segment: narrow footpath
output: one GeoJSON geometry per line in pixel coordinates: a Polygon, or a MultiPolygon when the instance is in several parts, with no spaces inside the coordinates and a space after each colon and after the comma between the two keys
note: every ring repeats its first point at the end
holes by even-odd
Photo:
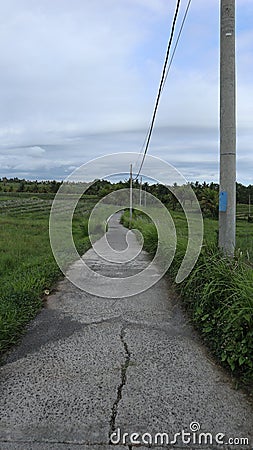
{"type": "MultiPolygon", "coordinates": [[[[21,343],[9,353],[0,369],[0,450],[85,450],[134,449],[138,443],[141,450],[149,448],[202,449],[252,449],[253,411],[245,393],[234,389],[229,377],[213,360],[190,325],[166,279],[164,278],[148,290],[137,295],[120,299],[95,297],[82,291],[65,279],[58,283],[56,292],[49,296],[46,307],[29,326],[28,330],[21,343]],[[206,433],[199,446],[198,441],[200,432],[206,433]],[[248,438],[248,444],[241,443],[240,438],[248,438]],[[186,434],[182,443],[182,429],[186,434]],[[231,437],[236,444],[232,446],[231,437]],[[136,434],[129,440],[132,433],[136,434]]],[[[115,263],[100,259],[92,249],[84,255],[90,265],[108,276],[115,277],[115,263]]],[[[136,260],[121,266],[121,276],[127,277],[147,266],[150,258],[143,250],[136,260]]],[[[109,233],[118,249],[124,248],[126,230],[120,225],[118,214],[110,222],[109,233]]]]}

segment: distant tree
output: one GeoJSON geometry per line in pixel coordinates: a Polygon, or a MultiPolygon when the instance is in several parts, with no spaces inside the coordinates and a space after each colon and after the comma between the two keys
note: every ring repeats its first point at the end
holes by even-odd
{"type": "Polygon", "coordinates": [[[218,192],[208,187],[205,187],[202,192],[200,203],[201,208],[204,215],[210,217],[214,218],[218,218],[218,213],[219,197],[218,192]]]}
{"type": "Polygon", "coordinates": [[[249,192],[247,187],[246,187],[240,183],[236,183],[236,197],[237,203],[241,203],[244,204],[248,203],[249,192]]]}
{"type": "Polygon", "coordinates": [[[61,184],[62,183],[55,181],[57,180],[53,180],[52,182],[51,180],[50,191],[52,193],[56,193],[58,190],[61,184]]]}
{"type": "Polygon", "coordinates": [[[25,188],[25,183],[23,179],[22,181],[20,181],[18,186],[17,188],[17,192],[24,192],[25,188]]]}

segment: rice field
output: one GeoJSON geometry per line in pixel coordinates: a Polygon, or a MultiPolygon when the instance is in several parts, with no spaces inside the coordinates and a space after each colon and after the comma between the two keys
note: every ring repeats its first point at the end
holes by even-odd
{"type": "MultiPolygon", "coordinates": [[[[49,238],[49,216],[53,198],[44,198],[40,195],[27,197],[14,196],[0,196],[0,228],[1,232],[0,249],[0,274],[1,278],[0,291],[0,354],[7,349],[11,344],[15,343],[24,330],[26,323],[34,317],[43,305],[43,299],[52,289],[56,280],[62,276],[61,272],[56,263],[51,250],[49,238]]],[[[87,225],[90,212],[97,200],[86,196],[79,201],[73,219],[73,236],[76,247],[80,254],[87,250],[90,245],[87,225]]]]}

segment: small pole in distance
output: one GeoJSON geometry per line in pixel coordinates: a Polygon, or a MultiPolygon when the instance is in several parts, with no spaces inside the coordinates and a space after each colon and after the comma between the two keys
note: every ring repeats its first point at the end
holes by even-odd
{"type": "Polygon", "coordinates": [[[132,168],[132,164],[130,164],[130,199],[129,203],[130,207],[130,225],[131,227],[132,217],[132,213],[133,197],[133,185],[132,168]]]}
{"type": "Polygon", "coordinates": [[[139,203],[141,207],[142,205],[142,177],[140,177],[140,191],[139,189],[140,194],[139,203]]]}

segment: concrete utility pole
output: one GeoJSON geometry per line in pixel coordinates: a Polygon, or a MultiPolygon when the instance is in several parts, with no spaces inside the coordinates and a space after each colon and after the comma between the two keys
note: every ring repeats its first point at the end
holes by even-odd
{"type": "Polygon", "coordinates": [[[221,0],[220,35],[220,191],[219,214],[219,246],[227,256],[233,256],[235,248],[236,214],[236,124],[235,101],[236,96],[235,91],[235,0],[221,0]]]}
{"type": "Polygon", "coordinates": [[[130,197],[129,201],[130,211],[130,225],[132,221],[132,211],[133,195],[133,185],[132,168],[132,164],[130,164],[130,197]]]}
{"type": "Polygon", "coordinates": [[[140,181],[139,196],[140,194],[139,201],[139,205],[142,206],[142,177],[140,177],[140,181]]]}

